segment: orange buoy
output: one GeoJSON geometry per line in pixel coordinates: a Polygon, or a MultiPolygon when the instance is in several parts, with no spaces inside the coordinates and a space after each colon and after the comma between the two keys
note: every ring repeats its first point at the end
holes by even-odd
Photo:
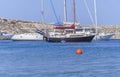
{"type": "Polygon", "coordinates": [[[81,55],[82,54],[82,50],[81,49],[77,49],[76,51],[76,55],[77,54],[81,55]]]}

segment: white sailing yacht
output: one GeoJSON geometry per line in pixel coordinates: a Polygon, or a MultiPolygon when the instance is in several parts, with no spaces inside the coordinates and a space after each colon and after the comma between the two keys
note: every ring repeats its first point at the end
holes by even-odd
{"type": "Polygon", "coordinates": [[[115,34],[113,33],[98,33],[98,29],[97,25],[98,27],[97,21],[97,17],[96,4],[96,0],[94,0],[94,7],[95,17],[95,21],[96,31],[96,35],[93,40],[108,40],[115,34]]]}

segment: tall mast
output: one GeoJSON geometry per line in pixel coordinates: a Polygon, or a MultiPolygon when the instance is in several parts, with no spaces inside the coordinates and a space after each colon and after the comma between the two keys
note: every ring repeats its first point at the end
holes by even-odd
{"type": "Polygon", "coordinates": [[[41,10],[42,22],[44,22],[44,0],[41,0],[41,10]]]}
{"type": "Polygon", "coordinates": [[[73,0],[73,13],[74,25],[76,21],[76,9],[75,4],[75,0],[73,0]]]}
{"type": "Polygon", "coordinates": [[[94,0],[94,9],[95,17],[95,21],[96,31],[96,35],[98,33],[97,26],[98,25],[97,20],[97,16],[96,5],[96,0],[94,0]]]}
{"type": "Polygon", "coordinates": [[[67,20],[67,13],[66,4],[66,0],[64,0],[64,22],[68,21],[67,20]]]}
{"type": "MultiPolygon", "coordinates": [[[[73,15],[74,23],[73,23],[75,27],[76,17],[76,9],[75,4],[76,6],[75,1],[76,0],[73,0],[73,15]]],[[[74,33],[76,33],[75,29],[74,28],[74,33]]]]}

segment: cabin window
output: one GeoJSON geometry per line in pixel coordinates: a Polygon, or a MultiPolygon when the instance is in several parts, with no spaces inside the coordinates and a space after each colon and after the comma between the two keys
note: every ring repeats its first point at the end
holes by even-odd
{"type": "Polygon", "coordinates": [[[66,30],[66,33],[73,33],[73,30],[66,30]]]}

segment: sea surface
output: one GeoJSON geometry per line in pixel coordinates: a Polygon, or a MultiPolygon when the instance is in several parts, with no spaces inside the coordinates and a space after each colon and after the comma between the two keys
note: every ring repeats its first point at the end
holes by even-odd
{"type": "Polygon", "coordinates": [[[3,40],[5,41],[0,41],[0,77],[120,77],[120,40],[98,41],[96,41],[85,43],[51,43],[40,41],[19,41],[3,40]],[[81,55],[77,55],[75,51],[79,48],[81,48],[83,52],[83,54],[81,55]]]}

